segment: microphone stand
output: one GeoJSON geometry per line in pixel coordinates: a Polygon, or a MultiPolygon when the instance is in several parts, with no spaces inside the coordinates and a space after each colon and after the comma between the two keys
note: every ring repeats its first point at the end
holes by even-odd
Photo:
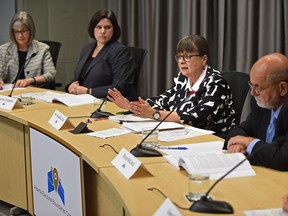
{"type": "MultiPolygon", "coordinates": [[[[249,159],[257,153],[268,145],[273,145],[271,144],[264,144],[259,148],[238,163],[214,183],[204,196],[198,201],[194,202],[189,209],[189,210],[194,212],[211,213],[219,213],[232,214],[234,211],[232,205],[224,201],[220,201],[212,200],[208,199],[208,196],[212,189],[224,178],[238,167],[247,160],[249,159]]],[[[286,140],[286,139],[285,135],[284,137],[280,137],[274,140],[273,143],[279,146],[286,140]]]]}
{"type": "Polygon", "coordinates": [[[8,97],[12,97],[12,94],[16,86],[16,84],[20,76],[20,75],[22,72],[30,62],[31,59],[36,56],[37,52],[36,52],[32,54],[31,55],[28,59],[27,58],[24,64],[18,73],[15,79],[15,81],[11,91],[9,95],[8,96],[8,97]]]}
{"type": "Polygon", "coordinates": [[[162,156],[162,155],[159,151],[154,148],[146,147],[141,144],[159,127],[172,113],[173,112],[174,112],[177,107],[188,101],[189,97],[179,104],[173,109],[157,124],[142,140],[139,144],[130,151],[130,153],[136,157],[155,157],[162,156]]]}
{"type": "Polygon", "coordinates": [[[207,192],[200,200],[194,202],[189,209],[189,210],[194,212],[211,213],[221,213],[230,214],[234,213],[234,211],[232,205],[225,201],[220,201],[208,199],[208,196],[212,189],[223,179],[229,174],[233,171],[248,159],[247,158],[246,156],[243,160],[238,163],[231,169],[216,181],[207,192]]]}
{"type": "Polygon", "coordinates": [[[105,102],[107,102],[107,100],[105,97],[102,102],[98,108],[90,115],[90,118],[103,118],[111,116],[114,116],[114,114],[110,113],[111,112],[101,111],[101,109],[105,102]]]}
{"type": "MultiPolygon", "coordinates": [[[[107,98],[104,98],[102,102],[98,108],[90,115],[90,118],[103,118],[111,116],[114,116],[114,114],[110,113],[111,112],[101,111],[101,109],[105,102],[107,102],[107,98]]],[[[122,74],[120,78],[116,83],[113,88],[115,88],[117,86],[124,76],[125,75],[135,70],[136,67],[137,69],[137,66],[133,66],[129,71],[122,74]]]]}

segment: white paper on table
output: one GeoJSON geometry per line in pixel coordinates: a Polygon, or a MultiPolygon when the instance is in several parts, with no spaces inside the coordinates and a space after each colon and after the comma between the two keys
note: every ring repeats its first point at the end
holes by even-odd
{"type": "Polygon", "coordinates": [[[206,151],[204,152],[196,152],[188,154],[182,153],[184,154],[172,155],[165,155],[164,157],[171,165],[177,169],[181,166],[189,173],[196,172],[207,173],[210,175],[210,179],[218,179],[228,172],[230,170],[239,163],[242,162],[240,166],[239,166],[225,178],[239,177],[246,176],[253,176],[257,174],[255,172],[248,161],[241,162],[246,158],[242,153],[237,153],[225,154],[219,151],[218,152],[214,151],[206,151]]]}
{"type": "MultiPolygon", "coordinates": [[[[13,84],[4,84],[2,87],[2,89],[0,89],[0,92],[11,91],[13,87],[13,84]]],[[[14,90],[25,89],[24,87],[15,87],[14,90]]]]}
{"type": "Polygon", "coordinates": [[[212,134],[215,132],[210,130],[201,129],[194,127],[190,126],[182,129],[172,130],[167,131],[163,131],[159,132],[159,138],[158,136],[159,141],[163,141],[166,142],[179,140],[194,137],[201,136],[205,135],[212,134]]]}
{"type": "Polygon", "coordinates": [[[288,216],[288,213],[283,211],[282,208],[276,208],[272,209],[268,209],[252,210],[245,210],[244,213],[245,216],[288,216]]]}
{"type": "MultiPolygon", "coordinates": [[[[123,127],[127,128],[135,132],[142,132],[142,129],[145,127],[155,128],[159,123],[160,122],[149,122],[143,121],[145,122],[123,122],[123,127]]],[[[159,125],[158,130],[167,130],[179,128],[184,128],[184,125],[178,123],[172,122],[163,122],[159,125]]]]}
{"type": "Polygon", "coordinates": [[[219,151],[223,152],[222,147],[223,149],[224,142],[222,141],[210,141],[212,142],[207,142],[190,144],[186,144],[174,145],[170,147],[185,147],[188,149],[186,150],[164,149],[158,149],[160,150],[168,155],[188,154],[195,152],[210,151],[219,151]]]}
{"type": "Polygon", "coordinates": [[[22,96],[30,96],[35,99],[38,100],[51,103],[54,102],[60,102],[64,104],[69,107],[81,105],[89,104],[97,102],[101,101],[100,100],[89,94],[73,95],[74,94],[62,93],[58,93],[47,91],[47,92],[27,93],[22,94],[22,96]]]}
{"type": "Polygon", "coordinates": [[[108,129],[99,131],[91,132],[92,133],[87,133],[88,136],[92,136],[101,138],[105,139],[111,137],[118,136],[126,134],[131,133],[131,131],[126,129],[116,128],[112,128],[108,129]]]}
{"type": "Polygon", "coordinates": [[[110,116],[108,117],[110,121],[111,120],[119,123],[120,122],[137,122],[150,121],[155,122],[156,120],[149,118],[142,118],[137,116],[131,115],[133,114],[130,114],[126,115],[120,115],[110,116]]]}

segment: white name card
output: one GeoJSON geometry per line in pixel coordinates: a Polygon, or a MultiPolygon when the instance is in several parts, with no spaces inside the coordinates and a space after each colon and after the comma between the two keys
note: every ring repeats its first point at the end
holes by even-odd
{"type": "Polygon", "coordinates": [[[17,98],[10,97],[6,96],[0,95],[0,108],[2,108],[8,110],[12,110],[14,108],[21,108],[23,107],[17,98]]]}
{"type": "Polygon", "coordinates": [[[182,216],[182,215],[177,208],[171,201],[168,197],[162,204],[158,210],[152,215],[155,216],[182,216]]]}
{"type": "Polygon", "coordinates": [[[57,110],[55,110],[55,111],[51,117],[48,122],[55,128],[58,130],[60,130],[65,125],[69,126],[73,126],[66,116],[59,111],[57,110]]]}
{"type": "Polygon", "coordinates": [[[113,159],[111,163],[128,179],[130,179],[133,174],[137,171],[141,164],[141,160],[140,162],[137,158],[124,148],[122,148],[122,149],[117,156],[113,159]]]}

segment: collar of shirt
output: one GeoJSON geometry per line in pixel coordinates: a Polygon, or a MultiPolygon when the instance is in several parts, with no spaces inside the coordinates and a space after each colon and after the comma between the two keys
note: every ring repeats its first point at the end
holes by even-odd
{"type": "Polygon", "coordinates": [[[204,69],[196,82],[194,83],[192,87],[191,87],[190,83],[190,79],[188,79],[187,86],[188,87],[190,92],[194,92],[193,93],[198,91],[200,85],[204,79],[206,75],[207,68],[208,66],[206,65],[204,69]]]}
{"type": "Polygon", "coordinates": [[[272,110],[271,111],[271,120],[273,116],[274,118],[278,119],[278,117],[283,106],[283,104],[279,107],[278,108],[276,111],[272,110]]]}

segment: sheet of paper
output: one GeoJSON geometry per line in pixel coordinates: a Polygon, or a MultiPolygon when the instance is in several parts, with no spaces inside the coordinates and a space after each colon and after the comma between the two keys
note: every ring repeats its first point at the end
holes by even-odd
{"type": "MultiPolygon", "coordinates": [[[[13,84],[4,84],[4,87],[3,85],[1,90],[0,88],[0,92],[11,91],[13,87],[13,84]]],[[[24,89],[26,88],[20,87],[15,87],[14,90],[24,89]]],[[[13,93],[12,94],[13,96],[13,93]]]]}
{"type": "Polygon", "coordinates": [[[111,137],[118,136],[126,134],[131,133],[131,131],[126,129],[116,128],[112,128],[108,129],[99,131],[91,132],[92,133],[87,133],[88,136],[92,136],[101,138],[105,139],[111,137]]]}
{"type": "MultiPolygon", "coordinates": [[[[160,123],[158,122],[149,122],[143,121],[145,122],[125,122],[123,123],[123,127],[127,128],[135,132],[141,132],[142,130],[142,128],[147,127],[154,128],[160,123]]],[[[178,123],[172,122],[163,122],[159,125],[158,129],[160,130],[164,130],[180,128],[184,128],[184,125],[178,123]]]]}
{"type": "Polygon", "coordinates": [[[150,118],[143,118],[136,116],[131,115],[133,114],[129,114],[127,115],[121,115],[109,116],[109,120],[111,120],[119,123],[120,122],[137,122],[150,121],[154,121],[155,123],[155,120],[150,118]]]}
{"type": "Polygon", "coordinates": [[[208,151],[215,151],[222,152],[222,150],[224,142],[222,141],[213,141],[209,142],[205,142],[201,143],[189,144],[173,145],[173,147],[186,147],[187,149],[188,150],[184,150],[164,149],[160,149],[160,150],[168,155],[188,154],[195,152],[208,151]]]}
{"type": "Polygon", "coordinates": [[[268,209],[252,210],[248,210],[244,211],[244,215],[247,216],[288,216],[288,213],[283,211],[282,208],[275,208],[273,209],[268,209]]]}
{"type": "Polygon", "coordinates": [[[182,129],[172,130],[159,132],[159,138],[158,136],[159,141],[169,142],[188,138],[200,136],[211,134],[215,133],[214,132],[210,130],[206,130],[193,127],[189,126],[182,129]]]}

